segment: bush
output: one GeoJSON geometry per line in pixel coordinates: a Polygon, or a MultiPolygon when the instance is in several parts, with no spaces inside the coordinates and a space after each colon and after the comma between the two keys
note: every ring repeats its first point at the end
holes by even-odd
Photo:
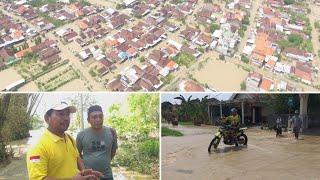
{"type": "Polygon", "coordinates": [[[210,31],[212,34],[215,30],[220,29],[220,26],[217,24],[214,23],[210,25],[210,31]]]}
{"type": "Polygon", "coordinates": [[[159,166],[159,140],[158,138],[156,139],[147,139],[141,142],[126,142],[120,145],[117,153],[113,162],[113,165],[127,167],[128,170],[138,171],[140,173],[153,175],[152,176],[157,179],[159,176],[158,172],[159,166]]]}
{"type": "Polygon", "coordinates": [[[249,58],[247,56],[243,55],[241,55],[241,61],[245,63],[248,63],[249,62],[249,58]]]}
{"type": "Polygon", "coordinates": [[[181,53],[180,53],[172,59],[181,66],[183,65],[184,66],[188,67],[196,60],[194,56],[190,54],[183,52],[181,53]]]}
{"type": "Polygon", "coordinates": [[[157,157],[159,154],[159,140],[157,139],[149,139],[147,140],[142,143],[138,145],[138,149],[141,153],[147,155],[145,156],[153,157],[157,157]]]}
{"type": "Polygon", "coordinates": [[[161,130],[161,136],[184,136],[182,135],[184,134],[179,131],[170,129],[166,127],[162,127],[161,130]]]}
{"type": "Polygon", "coordinates": [[[219,57],[220,60],[225,60],[225,56],[222,54],[220,54],[219,57]]]}
{"type": "Polygon", "coordinates": [[[243,82],[241,82],[240,87],[241,90],[246,90],[246,84],[243,80],[243,82]]]}
{"type": "Polygon", "coordinates": [[[287,5],[293,4],[294,2],[294,0],[284,0],[284,3],[287,5]]]}

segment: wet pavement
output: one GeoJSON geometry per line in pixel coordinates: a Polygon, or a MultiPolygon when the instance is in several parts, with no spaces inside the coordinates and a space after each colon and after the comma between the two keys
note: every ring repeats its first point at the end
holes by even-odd
{"type": "Polygon", "coordinates": [[[224,179],[270,179],[274,180],[281,179],[320,180],[320,136],[316,132],[320,132],[320,129],[301,136],[299,141],[294,139],[292,134],[284,133],[282,137],[276,139],[274,131],[261,130],[258,128],[251,128],[246,131],[248,138],[248,146],[244,147],[238,147],[225,145],[220,143],[218,149],[210,154],[207,151],[208,146],[218,128],[208,127],[181,126],[173,129],[181,131],[185,135],[181,137],[162,137],[162,179],[213,179],[217,180],[224,179]]]}

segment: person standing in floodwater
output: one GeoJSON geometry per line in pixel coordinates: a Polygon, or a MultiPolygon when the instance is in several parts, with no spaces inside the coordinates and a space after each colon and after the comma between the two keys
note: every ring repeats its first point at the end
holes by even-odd
{"type": "Polygon", "coordinates": [[[279,116],[276,120],[276,137],[277,137],[282,134],[282,118],[279,116]]]}
{"type": "Polygon", "coordinates": [[[301,127],[302,123],[301,118],[299,116],[299,111],[297,110],[296,109],[295,114],[292,119],[292,126],[293,132],[295,136],[295,140],[296,139],[298,140],[301,127]]]}

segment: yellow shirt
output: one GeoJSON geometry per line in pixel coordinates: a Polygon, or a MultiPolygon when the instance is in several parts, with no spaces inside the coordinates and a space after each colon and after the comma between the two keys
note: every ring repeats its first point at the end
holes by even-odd
{"type": "Polygon", "coordinates": [[[37,144],[27,152],[27,164],[29,179],[34,180],[41,180],[46,177],[61,178],[70,178],[76,175],[79,171],[77,167],[77,158],[79,157],[79,153],[76,148],[75,141],[68,135],[66,133],[64,139],[54,134],[47,130],[45,130],[44,134],[41,138],[38,144],[37,144]]]}

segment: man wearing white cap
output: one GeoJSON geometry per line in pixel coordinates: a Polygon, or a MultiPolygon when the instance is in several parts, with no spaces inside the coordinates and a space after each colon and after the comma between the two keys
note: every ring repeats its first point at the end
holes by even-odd
{"type": "Polygon", "coordinates": [[[82,161],[77,150],[75,142],[73,138],[65,132],[68,128],[70,123],[70,113],[75,113],[77,109],[73,106],[69,106],[66,102],[63,101],[51,107],[46,113],[44,117],[47,124],[48,124],[48,128],[47,128],[37,144],[28,151],[27,156],[27,164],[29,179],[41,180],[44,179],[49,180],[54,179],[72,179],[76,180],[91,179],[98,179],[103,175],[99,172],[89,169],[85,169],[82,161]]]}

